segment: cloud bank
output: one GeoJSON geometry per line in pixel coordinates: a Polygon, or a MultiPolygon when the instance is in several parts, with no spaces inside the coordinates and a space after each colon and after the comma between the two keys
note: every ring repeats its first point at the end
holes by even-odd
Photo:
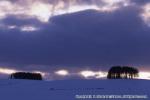
{"type": "Polygon", "coordinates": [[[106,3],[106,0],[54,0],[48,0],[43,2],[43,0],[4,0],[0,1],[0,7],[3,9],[0,9],[0,62],[11,67],[18,69],[36,69],[44,71],[47,71],[47,69],[54,69],[51,67],[61,68],[56,66],[71,67],[78,68],[88,66],[100,66],[101,69],[106,69],[113,65],[122,65],[149,66],[150,64],[149,62],[150,56],[149,52],[150,50],[149,42],[150,44],[150,29],[149,25],[150,21],[150,13],[149,9],[150,3],[145,1],[115,0],[108,0],[106,3]]]}

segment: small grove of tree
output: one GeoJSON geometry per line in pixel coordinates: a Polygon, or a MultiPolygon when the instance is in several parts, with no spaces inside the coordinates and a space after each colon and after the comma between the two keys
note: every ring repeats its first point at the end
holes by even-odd
{"type": "Polygon", "coordinates": [[[110,79],[132,79],[136,77],[138,77],[138,73],[139,73],[138,69],[134,68],[135,67],[123,66],[113,66],[108,72],[107,78],[110,79]]]}
{"type": "Polygon", "coordinates": [[[22,72],[15,72],[17,73],[12,73],[10,76],[11,79],[23,79],[36,80],[42,80],[42,75],[40,73],[36,73],[22,72]]]}

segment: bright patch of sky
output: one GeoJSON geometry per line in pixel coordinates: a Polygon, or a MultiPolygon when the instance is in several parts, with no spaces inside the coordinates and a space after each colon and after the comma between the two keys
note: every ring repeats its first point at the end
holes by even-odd
{"type": "MultiPolygon", "coordinates": [[[[56,78],[62,79],[68,76],[69,76],[71,79],[72,75],[74,76],[81,77],[84,79],[106,79],[107,77],[107,72],[103,71],[98,70],[100,71],[85,70],[81,70],[80,72],[80,70],[77,72],[70,72],[69,70],[65,69],[61,69],[56,71],[55,71],[52,73],[45,72],[36,70],[32,71],[29,72],[38,73],[40,73],[43,77],[44,79],[48,80],[53,79],[54,81],[56,76],[58,77],[56,78]],[[53,76],[55,77],[52,77],[53,76]]],[[[2,68],[1,66],[0,70],[0,74],[4,74],[9,75],[13,73],[22,71],[24,72],[28,72],[28,71],[18,70],[7,68],[2,68]]],[[[138,79],[145,79],[150,80],[150,72],[146,72],[142,71],[139,73],[139,75],[138,79]]]]}
{"type": "Polygon", "coordinates": [[[91,2],[90,4],[86,2],[79,2],[76,0],[70,0],[66,1],[62,0],[56,0],[50,3],[44,2],[41,0],[34,0],[28,1],[30,0],[24,0],[24,2],[22,2],[14,3],[8,0],[3,0],[1,1],[0,2],[0,19],[6,18],[7,16],[11,15],[15,15],[16,17],[23,18],[35,18],[42,22],[48,22],[49,18],[53,16],[67,13],[71,13],[80,11],[88,9],[93,9],[101,11],[113,11],[117,9],[122,6],[126,6],[130,3],[129,2],[128,0],[95,0],[91,0],[91,2]],[[23,3],[25,4],[23,5],[22,3],[23,3]]]}
{"type": "MultiPolygon", "coordinates": [[[[11,0],[1,0],[0,3],[0,20],[2,20],[12,15],[16,17],[16,18],[25,19],[34,18],[38,20],[42,23],[48,23],[51,17],[63,14],[72,13],[89,9],[93,9],[102,12],[112,12],[122,7],[130,6],[135,5],[129,0],[87,0],[89,1],[83,0],[16,0],[12,2],[11,0]]],[[[139,15],[143,16],[141,17],[146,24],[150,26],[150,4],[147,4],[142,7],[139,8],[143,9],[143,12],[139,15]]],[[[24,28],[16,26],[16,27],[14,28],[18,28],[22,31],[27,31],[27,32],[31,31],[35,31],[39,29],[37,28],[32,26],[24,28]]],[[[15,25],[10,26],[12,27],[8,26],[7,25],[8,29],[15,29],[11,26],[15,26],[15,25]]]]}

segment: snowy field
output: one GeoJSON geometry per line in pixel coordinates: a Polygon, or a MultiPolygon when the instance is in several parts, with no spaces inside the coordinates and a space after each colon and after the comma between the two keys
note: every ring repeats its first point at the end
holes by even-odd
{"type": "Polygon", "coordinates": [[[7,79],[9,80],[0,80],[0,100],[145,100],[150,100],[150,81],[148,80],[69,80],[49,81],[41,81],[21,80],[13,80],[7,79]],[[116,99],[110,99],[111,95],[113,97],[115,96],[116,99]],[[124,97],[124,99],[121,97],[125,96],[126,96],[126,98],[124,97]],[[103,99],[106,97],[108,99],[103,99]],[[137,98],[135,97],[140,96],[137,98]],[[129,98],[131,99],[127,98],[128,97],[131,97],[129,98]]]}

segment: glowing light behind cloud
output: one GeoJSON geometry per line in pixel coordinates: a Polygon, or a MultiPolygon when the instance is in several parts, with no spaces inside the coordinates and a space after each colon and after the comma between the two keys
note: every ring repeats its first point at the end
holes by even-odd
{"type": "Polygon", "coordinates": [[[53,6],[49,4],[45,4],[40,2],[37,2],[33,3],[33,4],[30,8],[29,15],[32,16],[36,17],[36,18],[42,22],[48,22],[49,18],[52,14],[52,12],[51,11],[53,6]]]}
{"type": "Polygon", "coordinates": [[[113,11],[120,8],[120,7],[132,5],[130,1],[131,0],[102,0],[102,2],[106,5],[101,7],[101,11],[113,11]]]}
{"type": "Polygon", "coordinates": [[[17,26],[13,25],[7,26],[8,29],[13,29],[17,28],[17,26]]]}
{"type": "Polygon", "coordinates": [[[137,78],[142,79],[146,79],[150,80],[150,72],[140,72],[139,75],[139,77],[137,78]]]}
{"type": "Polygon", "coordinates": [[[33,73],[39,73],[44,77],[45,77],[49,74],[48,73],[40,71],[33,71],[33,73]]]}
{"type": "Polygon", "coordinates": [[[121,5],[129,4],[128,0],[96,0],[91,0],[91,3],[83,2],[76,0],[58,0],[52,1],[48,3],[48,1],[46,2],[42,0],[25,0],[21,2],[18,1],[14,3],[8,0],[6,1],[0,1],[0,19],[2,19],[8,16],[9,15],[14,15],[19,18],[35,18],[42,22],[48,22],[49,18],[53,16],[62,14],[75,12],[84,10],[89,9],[93,9],[101,11],[112,11],[120,7],[120,5],[123,6],[121,5]]]}
{"type": "Polygon", "coordinates": [[[129,3],[129,0],[102,0],[103,2],[110,6],[111,6],[121,3],[125,4],[129,3]]]}
{"type": "MultiPolygon", "coordinates": [[[[1,0],[0,3],[0,20],[1,20],[9,16],[9,15],[13,15],[20,19],[25,19],[34,18],[40,21],[40,22],[47,23],[52,16],[55,16],[68,13],[72,13],[89,9],[93,9],[102,12],[111,12],[116,10],[122,7],[133,5],[135,4],[130,2],[132,1],[130,0],[90,0],[86,1],[74,0],[19,0],[16,2],[15,3],[10,0],[1,0]]],[[[143,12],[140,14],[145,23],[150,26],[150,3],[149,3],[147,5],[146,3],[143,7],[142,6],[143,12]]],[[[32,27],[25,28],[15,27],[23,31],[34,31],[38,28],[32,27]]],[[[8,29],[14,29],[14,27],[8,27],[8,29]]],[[[14,24],[13,26],[15,26],[14,24]]]]}
{"type": "Polygon", "coordinates": [[[35,26],[31,25],[18,26],[16,25],[8,25],[0,24],[0,28],[3,29],[9,29],[10,30],[15,29],[19,30],[23,32],[31,32],[40,30],[40,27],[35,26]]]}
{"type": "Polygon", "coordinates": [[[143,9],[143,11],[141,15],[141,16],[146,24],[149,26],[150,26],[150,3],[145,5],[144,5],[142,9],[143,9]]]}
{"type": "Polygon", "coordinates": [[[89,70],[85,71],[82,71],[80,72],[81,76],[86,77],[84,78],[93,77],[95,76],[95,72],[91,71],[87,71],[89,70]]]}
{"type": "Polygon", "coordinates": [[[5,68],[0,68],[0,73],[5,74],[9,74],[17,72],[17,70],[5,68]]]}
{"type": "Polygon", "coordinates": [[[35,31],[40,30],[36,27],[32,26],[24,26],[20,28],[21,31],[25,31],[29,32],[32,31],[30,32],[35,31]]]}
{"type": "MultiPolygon", "coordinates": [[[[36,73],[40,73],[43,77],[43,78],[47,80],[51,79],[55,80],[55,78],[56,76],[62,79],[68,76],[70,77],[68,78],[71,78],[73,74],[73,78],[75,74],[75,76],[80,76],[81,78],[81,76],[86,79],[104,79],[102,78],[106,79],[107,77],[107,72],[101,71],[100,71],[84,70],[76,72],[74,72],[70,73],[69,70],[64,69],[60,69],[60,70],[54,72],[54,75],[52,75],[52,73],[35,70],[36,71],[30,71],[31,72],[36,73]],[[52,76],[54,77],[51,77],[52,76]]],[[[15,69],[3,68],[1,66],[0,70],[0,74],[4,74],[9,75],[16,72],[28,72],[28,71],[16,70],[15,69]]],[[[136,79],[145,79],[150,80],[150,72],[140,72],[139,75],[140,76],[136,79]]]]}
{"type": "Polygon", "coordinates": [[[81,71],[79,74],[85,78],[106,78],[107,74],[108,73],[100,71],[96,71],[84,70],[86,71],[81,71]]]}
{"type": "MultiPolygon", "coordinates": [[[[14,3],[10,1],[12,0],[3,0],[1,1],[0,2],[0,20],[4,19],[5,18],[10,15],[15,15],[17,18],[22,19],[35,18],[44,23],[47,23],[52,16],[55,16],[68,13],[72,13],[89,9],[94,9],[101,12],[111,12],[116,10],[122,7],[132,5],[133,3],[129,2],[132,0],[89,0],[92,2],[88,3],[86,1],[82,2],[77,0],[53,0],[55,1],[48,0],[42,1],[44,0],[19,0],[16,2],[14,3]],[[51,2],[48,2],[49,1],[51,2]]],[[[150,26],[150,3],[146,4],[142,7],[143,11],[140,15],[145,23],[150,26]]],[[[20,29],[22,31],[34,31],[37,29],[36,27],[32,28],[31,27],[27,29],[18,27],[14,27],[20,29]]],[[[9,30],[10,29],[15,29],[13,27],[7,26],[9,30]]],[[[14,24],[13,26],[15,26],[14,24]]]]}
{"type": "Polygon", "coordinates": [[[8,11],[12,10],[13,7],[12,6],[10,2],[8,1],[0,1],[0,9],[1,7],[0,12],[0,17],[1,19],[7,17],[5,16],[11,12],[8,11]]]}
{"type": "Polygon", "coordinates": [[[65,76],[69,75],[69,72],[67,70],[59,70],[54,73],[61,76],[65,76]]]}

